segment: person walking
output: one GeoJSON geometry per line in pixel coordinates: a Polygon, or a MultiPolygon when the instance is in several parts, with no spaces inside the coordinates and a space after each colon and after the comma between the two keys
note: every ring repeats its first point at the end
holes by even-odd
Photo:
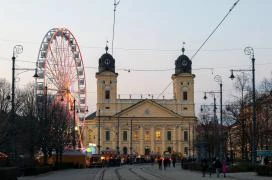
{"type": "Polygon", "coordinates": [[[205,177],[207,168],[207,159],[205,158],[203,158],[201,163],[202,169],[202,177],[205,177]]]}
{"type": "Polygon", "coordinates": [[[224,179],[226,177],[227,169],[227,165],[225,159],[222,164],[222,172],[224,176],[224,179]]]}
{"type": "Polygon", "coordinates": [[[159,169],[162,170],[162,159],[159,155],[158,160],[159,169]]]}
{"type": "Polygon", "coordinates": [[[210,177],[212,176],[213,168],[214,164],[212,160],[210,160],[208,164],[208,168],[210,177]]]}
{"type": "Polygon", "coordinates": [[[216,158],[215,165],[216,172],[217,176],[218,179],[220,175],[220,170],[222,166],[221,162],[220,162],[219,158],[216,158]]]}
{"type": "Polygon", "coordinates": [[[174,169],[175,167],[176,161],[176,157],[172,157],[172,162],[174,169]]]}
{"type": "Polygon", "coordinates": [[[166,169],[166,168],[168,165],[168,159],[166,158],[165,157],[163,161],[164,169],[165,171],[166,169]]]}

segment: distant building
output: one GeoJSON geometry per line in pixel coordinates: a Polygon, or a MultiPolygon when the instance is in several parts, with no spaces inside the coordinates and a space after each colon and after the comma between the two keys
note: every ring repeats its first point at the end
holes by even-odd
{"type": "Polygon", "coordinates": [[[115,59],[108,53],[106,47],[106,53],[102,55],[99,61],[99,68],[96,74],[97,84],[97,111],[90,115],[86,119],[86,127],[84,135],[84,145],[92,144],[97,146],[96,152],[108,149],[112,149],[124,154],[134,154],[143,155],[151,153],[161,153],[168,151],[180,152],[187,156],[193,155],[193,141],[194,137],[193,130],[197,122],[194,109],[194,74],[192,74],[192,62],[184,53],[185,49],[182,47],[182,54],[175,60],[175,72],[172,76],[174,99],[163,99],[165,98],[156,99],[151,95],[146,98],[135,99],[131,96],[127,99],[121,99],[117,91],[117,82],[118,74],[115,70],[115,59]]]}
{"type": "MultiPolygon", "coordinates": [[[[243,106],[240,107],[239,113],[236,118],[236,123],[232,125],[229,134],[228,151],[230,151],[232,155],[239,159],[251,159],[252,139],[252,108],[251,97],[248,93],[248,99],[243,106]]],[[[272,93],[266,93],[259,93],[256,99],[256,134],[254,134],[256,139],[257,155],[258,157],[262,150],[271,150],[272,148],[272,93]]]]}

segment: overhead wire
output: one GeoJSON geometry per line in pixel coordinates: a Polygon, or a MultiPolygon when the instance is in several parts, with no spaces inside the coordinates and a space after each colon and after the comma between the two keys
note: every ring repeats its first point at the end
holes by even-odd
{"type": "Polygon", "coordinates": [[[229,10],[228,12],[216,27],[206,39],[197,50],[193,55],[191,58],[191,60],[194,58],[201,49],[206,43],[215,32],[224,21],[230,13],[235,7],[237,5],[240,0],[237,0],[229,10]]]}
{"type": "MultiPolygon", "coordinates": [[[[201,49],[206,43],[215,32],[224,21],[230,13],[238,3],[240,0],[237,0],[232,6],[228,12],[224,17],[219,23],[216,27],[206,39],[197,50],[193,55],[191,58],[191,60],[194,58],[201,49]]],[[[170,86],[168,85],[166,89],[162,90],[164,91],[170,86]]]]}

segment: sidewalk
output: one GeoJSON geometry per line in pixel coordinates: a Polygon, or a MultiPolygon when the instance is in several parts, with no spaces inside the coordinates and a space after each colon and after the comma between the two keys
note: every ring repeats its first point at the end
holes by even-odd
{"type": "Polygon", "coordinates": [[[151,167],[146,166],[142,167],[151,171],[155,172],[159,174],[164,174],[171,178],[172,179],[177,179],[177,177],[181,177],[187,180],[211,179],[215,179],[234,180],[271,180],[272,178],[272,177],[260,176],[259,176],[254,172],[233,173],[227,173],[225,178],[224,178],[222,173],[221,173],[219,178],[217,178],[215,173],[213,173],[211,178],[207,172],[205,177],[202,177],[202,173],[200,171],[196,171],[186,170],[181,169],[181,168],[179,163],[176,167],[176,168],[171,167],[165,170],[158,170],[158,167],[156,166],[151,167]]]}
{"type": "Polygon", "coordinates": [[[272,177],[263,176],[259,176],[254,172],[245,172],[243,173],[228,173],[227,176],[233,179],[242,180],[271,180],[272,178],[272,177]]]}

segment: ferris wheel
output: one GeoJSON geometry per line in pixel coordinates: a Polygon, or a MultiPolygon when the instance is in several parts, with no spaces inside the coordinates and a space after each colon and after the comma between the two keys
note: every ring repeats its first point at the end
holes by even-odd
{"type": "MultiPolygon", "coordinates": [[[[39,109],[43,109],[44,101],[44,95],[52,97],[54,103],[62,101],[62,107],[65,107],[68,113],[67,117],[67,121],[73,117],[76,126],[72,128],[77,128],[79,132],[77,134],[78,140],[82,148],[82,133],[84,126],[85,115],[88,110],[86,103],[86,81],[83,61],[79,46],[73,34],[67,28],[53,28],[46,33],[41,43],[38,55],[37,63],[38,73],[38,77],[36,81],[37,107],[39,113],[39,109]]],[[[41,110],[40,114],[43,113],[41,110]]]]}

